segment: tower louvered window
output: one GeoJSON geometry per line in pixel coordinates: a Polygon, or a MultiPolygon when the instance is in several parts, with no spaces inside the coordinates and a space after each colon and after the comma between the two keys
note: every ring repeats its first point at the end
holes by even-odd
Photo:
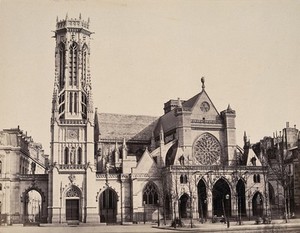
{"type": "Polygon", "coordinates": [[[77,45],[74,41],[70,47],[70,53],[69,51],[70,57],[69,62],[70,60],[70,67],[69,65],[70,71],[69,85],[77,85],[77,45]]]}
{"type": "Polygon", "coordinates": [[[65,64],[65,47],[63,43],[61,43],[59,47],[59,80],[60,90],[64,87],[65,83],[65,72],[64,74],[65,68],[64,70],[65,64]]]}
{"type": "Polygon", "coordinates": [[[84,45],[82,51],[82,77],[81,82],[83,87],[84,86],[86,81],[87,75],[87,54],[88,50],[86,45],[84,45]]]}

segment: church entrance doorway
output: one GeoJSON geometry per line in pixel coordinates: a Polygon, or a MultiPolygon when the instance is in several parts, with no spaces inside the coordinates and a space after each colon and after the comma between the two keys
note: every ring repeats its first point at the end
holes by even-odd
{"type": "Polygon", "coordinates": [[[66,193],[65,205],[66,209],[65,210],[66,216],[66,220],[69,221],[81,221],[81,197],[81,192],[78,187],[77,187],[73,185],[73,186],[70,187],[66,193]]]}
{"type": "Polygon", "coordinates": [[[256,192],[253,197],[252,202],[252,206],[253,216],[257,216],[262,217],[263,213],[263,203],[262,194],[260,192],[256,192]]]}
{"type": "Polygon", "coordinates": [[[203,180],[201,179],[198,184],[198,205],[199,217],[203,223],[204,218],[206,221],[207,217],[207,199],[206,186],[203,180]]]}
{"type": "Polygon", "coordinates": [[[67,199],[66,202],[66,218],[67,222],[69,220],[79,220],[79,199],[67,199]]]}
{"type": "Polygon", "coordinates": [[[111,189],[105,189],[100,196],[100,222],[113,223],[115,223],[117,220],[117,195],[115,191],[111,189]]]}
{"type": "Polygon", "coordinates": [[[182,195],[179,200],[179,212],[180,218],[187,218],[188,216],[189,209],[188,211],[188,209],[190,205],[189,200],[189,195],[185,193],[185,194],[182,195]]]}
{"type": "Polygon", "coordinates": [[[231,193],[230,188],[226,181],[223,179],[219,179],[215,184],[213,188],[213,193],[212,191],[213,199],[213,215],[215,215],[219,217],[224,216],[231,216],[231,193]]]}
{"type": "Polygon", "coordinates": [[[239,180],[237,184],[236,189],[238,201],[238,211],[239,217],[246,216],[246,204],[245,189],[245,185],[243,181],[241,180],[239,180]]]}

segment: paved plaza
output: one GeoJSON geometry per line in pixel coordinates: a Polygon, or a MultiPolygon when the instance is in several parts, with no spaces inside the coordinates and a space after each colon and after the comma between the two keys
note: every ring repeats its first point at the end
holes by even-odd
{"type": "Polygon", "coordinates": [[[59,225],[49,224],[41,224],[40,227],[36,226],[31,226],[23,227],[22,225],[4,226],[0,226],[0,233],[59,233],[61,232],[66,233],[74,233],[78,232],[83,233],[107,232],[111,233],[128,232],[143,232],[147,233],[156,232],[213,232],[241,232],[245,233],[254,232],[293,232],[295,233],[300,232],[300,219],[294,219],[285,224],[283,220],[276,220],[271,224],[266,224],[256,225],[251,221],[245,221],[242,225],[238,225],[236,222],[232,222],[229,229],[225,224],[218,223],[214,224],[209,223],[201,224],[197,224],[192,229],[187,227],[174,229],[168,226],[163,226],[157,227],[157,225],[148,223],[144,224],[135,224],[113,225],[96,225],[82,224],[78,226],[59,225]]]}

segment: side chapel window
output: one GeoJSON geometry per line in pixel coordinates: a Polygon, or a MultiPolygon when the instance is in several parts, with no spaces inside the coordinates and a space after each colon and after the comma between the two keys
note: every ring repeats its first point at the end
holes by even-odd
{"type": "Polygon", "coordinates": [[[158,202],[158,193],[156,188],[154,184],[152,183],[148,183],[144,189],[143,196],[143,203],[148,204],[157,204],[158,202]]]}

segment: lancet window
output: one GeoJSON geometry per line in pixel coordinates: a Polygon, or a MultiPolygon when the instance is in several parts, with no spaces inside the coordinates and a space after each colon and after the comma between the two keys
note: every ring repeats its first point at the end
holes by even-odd
{"type": "Polygon", "coordinates": [[[77,85],[77,44],[74,42],[73,42],[70,47],[69,55],[70,53],[69,60],[70,64],[69,65],[70,72],[69,81],[69,85],[77,85]]]}
{"type": "Polygon", "coordinates": [[[158,202],[158,194],[156,186],[151,182],[149,183],[148,183],[144,189],[143,196],[143,202],[146,204],[157,204],[158,202]]]}

